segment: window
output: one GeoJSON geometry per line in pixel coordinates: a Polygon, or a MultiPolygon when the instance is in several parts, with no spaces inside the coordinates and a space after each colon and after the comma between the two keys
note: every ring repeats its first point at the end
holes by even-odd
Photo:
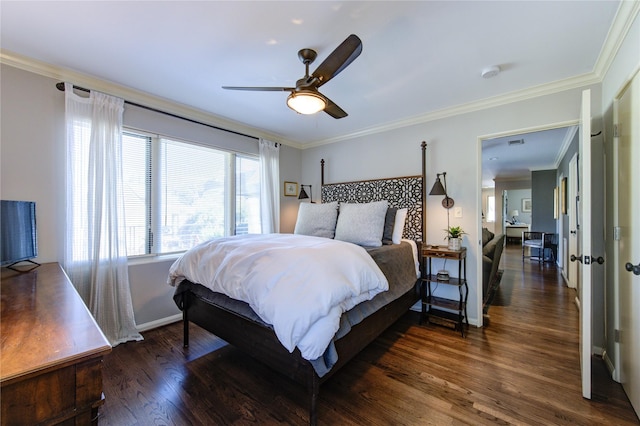
{"type": "Polygon", "coordinates": [[[495,222],[495,196],[488,196],[487,199],[487,210],[486,221],[489,222],[495,222]]]}
{"type": "Polygon", "coordinates": [[[123,136],[123,166],[128,255],[163,254],[184,251],[208,239],[235,234],[260,232],[260,184],[259,161],[257,157],[225,151],[202,145],[134,132],[126,132],[123,136]]]}

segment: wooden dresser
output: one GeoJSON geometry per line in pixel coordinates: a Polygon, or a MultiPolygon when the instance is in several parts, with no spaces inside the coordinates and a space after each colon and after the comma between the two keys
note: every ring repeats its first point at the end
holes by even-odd
{"type": "Polygon", "coordinates": [[[111,347],[63,270],[58,263],[47,263],[29,272],[22,273],[2,268],[1,277],[0,361],[1,407],[1,425],[81,425],[98,424],[98,407],[104,403],[102,388],[102,357],[111,351],[111,347]]]}

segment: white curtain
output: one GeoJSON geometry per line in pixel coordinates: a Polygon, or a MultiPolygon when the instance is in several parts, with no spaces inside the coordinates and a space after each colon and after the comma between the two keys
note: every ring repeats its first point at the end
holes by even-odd
{"type": "Polygon", "coordinates": [[[66,188],[66,238],[63,265],[67,273],[112,346],[131,340],[142,340],[142,336],[136,330],[128,276],[128,267],[126,253],[121,160],[122,123],[124,100],[96,92],[91,92],[87,99],[74,94],[72,85],[66,82],[65,87],[67,147],[66,188]]]}
{"type": "Polygon", "coordinates": [[[279,144],[263,139],[259,139],[259,147],[261,178],[261,194],[260,198],[261,228],[263,234],[279,232],[279,225],[280,211],[279,200],[280,196],[279,173],[279,144]]]}

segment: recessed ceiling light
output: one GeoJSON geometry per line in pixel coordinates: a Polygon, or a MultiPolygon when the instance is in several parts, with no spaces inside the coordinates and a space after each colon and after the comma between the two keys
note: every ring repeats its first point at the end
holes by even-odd
{"type": "Polygon", "coordinates": [[[490,78],[494,77],[499,74],[501,70],[499,66],[489,66],[491,67],[487,67],[482,70],[481,75],[484,78],[490,78]]]}

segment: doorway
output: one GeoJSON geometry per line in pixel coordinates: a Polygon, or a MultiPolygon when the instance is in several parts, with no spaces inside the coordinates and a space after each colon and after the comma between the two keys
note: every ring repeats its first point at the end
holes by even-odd
{"type": "MultiPolygon", "coordinates": [[[[531,172],[535,170],[547,170],[566,169],[565,175],[568,175],[568,167],[567,152],[577,152],[578,147],[577,134],[577,127],[578,121],[547,125],[531,129],[492,134],[480,137],[479,141],[481,145],[481,162],[480,166],[482,187],[480,205],[485,203],[484,199],[488,196],[493,196],[495,200],[495,211],[496,215],[494,224],[495,233],[504,232],[504,225],[509,213],[505,211],[507,201],[503,201],[503,192],[512,189],[531,189],[531,172]]],[[[557,222],[563,221],[563,230],[568,229],[568,215],[559,215],[557,222]]],[[[559,235],[558,253],[562,253],[564,249],[561,233],[559,235]]],[[[481,219],[478,231],[482,236],[482,229],[485,225],[481,219]]],[[[479,297],[477,311],[482,312],[482,302],[479,297]]],[[[476,293],[482,294],[481,282],[476,293]]],[[[555,233],[559,233],[560,228],[556,225],[555,233]]],[[[516,210],[515,206],[512,211],[516,210]]]]}

